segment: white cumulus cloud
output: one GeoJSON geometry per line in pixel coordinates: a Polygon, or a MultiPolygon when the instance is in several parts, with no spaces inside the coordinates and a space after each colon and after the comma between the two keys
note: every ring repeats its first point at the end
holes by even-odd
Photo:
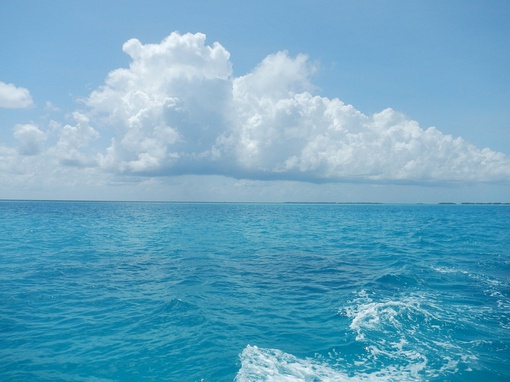
{"type": "Polygon", "coordinates": [[[364,115],[353,107],[338,100],[315,96],[305,92],[289,95],[274,102],[263,97],[251,102],[248,107],[241,101],[245,108],[240,116],[242,123],[227,141],[235,150],[237,162],[248,171],[257,173],[263,177],[284,177],[301,180],[321,181],[350,180],[389,181],[483,181],[510,178],[509,159],[502,154],[486,149],[480,150],[460,138],[455,138],[444,134],[432,127],[424,130],[416,122],[391,109],[384,110],[371,116],[364,115]]]}
{"type": "Polygon", "coordinates": [[[423,128],[415,121],[389,108],[369,116],[337,98],[331,99],[317,95],[311,79],[318,68],[306,55],[291,56],[286,52],[271,54],[245,76],[234,77],[229,52],[218,43],[207,45],[205,34],[181,34],[174,32],[158,44],[143,44],[135,38],[124,43],[123,49],[131,58],[130,66],[110,72],[103,86],[92,92],[85,102],[88,107],[87,117],[76,125],[63,127],[56,151],[70,163],[85,163],[80,142],[97,138],[99,133],[89,125],[91,119],[102,133],[112,132],[111,145],[96,156],[98,165],[113,172],[144,175],[213,174],[249,179],[281,179],[317,182],[328,181],[410,182],[487,181],[510,180],[510,159],[503,154],[487,149],[480,149],[463,140],[443,133],[433,127],[423,128]]]}
{"type": "Polygon", "coordinates": [[[112,71],[103,86],[92,93],[86,101],[94,116],[115,130],[110,147],[98,157],[102,167],[122,173],[165,175],[193,173],[220,174],[239,178],[304,180],[313,182],[350,180],[379,182],[394,181],[489,181],[510,179],[510,161],[506,156],[488,149],[478,149],[462,139],[444,134],[432,127],[424,129],[418,123],[391,109],[387,109],[373,115],[367,115],[336,98],[332,99],[315,95],[312,78],[318,67],[303,54],[292,58],[286,51],[268,55],[251,73],[234,78],[228,51],[218,43],[207,45],[204,34],[180,34],[175,32],[158,44],[143,44],[135,38],[126,42],[123,49],[132,59],[129,67],[112,71]]]}
{"type": "Polygon", "coordinates": [[[26,108],[32,105],[33,103],[30,93],[28,89],[16,86],[12,84],[8,84],[0,81],[0,108],[26,108]]]}
{"type": "Polygon", "coordinates": [[[18,148],[18,152],[22,155],[37,155],[42,151],[43,145],[47,138],[46,133],[40,130],[38,126],[31,124],[21,124],[15,126],[13,136],[20,142],[20,146],[18,148]]]}
{"type": "Polygon", "coordinates": [[[114,128],[117,134],[108,150],[101,158],[101,165],[124,172],[160,172],[186,162],[194,163],[201,158],[212,158],[212,144],[228,125],[229,105],[232,99],[231,65],[228,52],[220,45],[206,46],[204,34],[184,34],[173,33],[159,44],[142,45],[138,40],[132,39],[125,43],[123,49],[132,59],[130,68],[114,70],[109,74],[105,85],[91,94],[86,103],[97,113],[105,116],[104,121],[114,128]]]}
{"type": "Polygon", "coordinates": [[[90,124],[90,119],[85,114],[75,111],[72,115],[76,125],[67,124],[62,127],[56,126],[56,133],[58,137],[58,141],[51,151],[54,156],[62,165],[67,166],[87,167],[96,165],[97,159],[95,153],[90,153],[89,143],[99,138],[100,134],[90,124]]]}

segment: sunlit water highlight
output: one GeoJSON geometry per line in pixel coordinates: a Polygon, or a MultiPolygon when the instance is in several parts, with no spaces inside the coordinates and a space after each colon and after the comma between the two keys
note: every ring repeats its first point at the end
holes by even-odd
{"type": "Polygon", "coordinates": [[[212,204],[2,201],[0,205],[0,381],[431,381],[509,381],[510,377],[510,206],[413,205],[212,204]]]}

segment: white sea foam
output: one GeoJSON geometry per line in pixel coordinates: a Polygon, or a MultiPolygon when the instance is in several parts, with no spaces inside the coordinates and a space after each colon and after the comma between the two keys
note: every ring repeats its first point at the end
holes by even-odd
{"type": "Polygon", "coordinates": [[[371,373],[358,373],[354,376],[349,375],[344,369],[324,363],[319,360],[310,358],[302,359],[277,349],[265,349],[248,345],[243,351],[240,356],[241,360],[241,367],[235,379],[236,382],[301,382],[305,381],[314,382],[375,382],[398,381],[407,381],[416,380],[411,374],[390,366],[384,369],[371,373]]]}
{"type": "Polygon", "coordinates": [[[346,375],[312,359],[300,359],[277,349],[264,349],[248,345],[243,351],[240,357],[242,366],[237,375],[235,381],[240,382],[270,381],[287,382],[310,381],[322,381],[326,382],[331,381],[354,381],[346,375]]]}
{"type": "Polygon", "coordinates": [[[342,315],[351,318],[350,329],[356,333],[356,341],[363,343],[367,352],[358,362],[359,366],[363,365],[366,370],[375,369],[381,365],[386,365],[388,370],[392,369],[406,378],[399,378],[395,380],[417,380],[426,379],[457,372],[461,366],[466,360],[475,361],[476,357],[468,350],[464,348],[452,338],[444,335],[445,325],[455,327],[451,317],[444,317],[444,310],[435,304],[434,300],[424,295],[410,295],[393,300],[385,299],[374,301],[376,296],[371,296],[365,291],[361,291],[351,304],[341,311],[342,315]]]}
{"type": "MultiPolygon", "coordinates": [[[[416,296],[410,296],[401,300],[388,300],[377,302],[373,301],[363,290],[357,299],[353,300],[354,305],[350,306],[345,309],[345,315],[353,319],[349,327],[357,333],[357,341],[364,340],[367,332],[374,330],[382,330],[387,334],[392,334],[388,332],[391,328],[395,334],[411,333],[416,330],[418,325],[422,322],[430,323],[438,318],[432,313],[422,308],[420,302],[422,297],[416,296]]],[[[398,342],[406,341],[404,337],[399,337],[398,342]]]]}

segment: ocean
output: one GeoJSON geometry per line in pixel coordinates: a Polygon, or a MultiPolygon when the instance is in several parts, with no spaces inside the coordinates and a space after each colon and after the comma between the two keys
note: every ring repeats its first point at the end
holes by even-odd
{"type": "Polygon", "coordinates": [[[453,381],[510,381],[510,205],[417,205],[190,203],[0,201],[0,381],[453,381]]]}

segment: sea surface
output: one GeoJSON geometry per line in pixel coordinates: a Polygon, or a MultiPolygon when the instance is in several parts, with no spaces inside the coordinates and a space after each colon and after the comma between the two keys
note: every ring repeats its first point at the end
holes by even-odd
{"type": "Polygon", "coordinates": [[[448,205],[243,204],[14,201],[0,201],[0,381],[453,381],[510,381],[510,206],[448,205]]]}

